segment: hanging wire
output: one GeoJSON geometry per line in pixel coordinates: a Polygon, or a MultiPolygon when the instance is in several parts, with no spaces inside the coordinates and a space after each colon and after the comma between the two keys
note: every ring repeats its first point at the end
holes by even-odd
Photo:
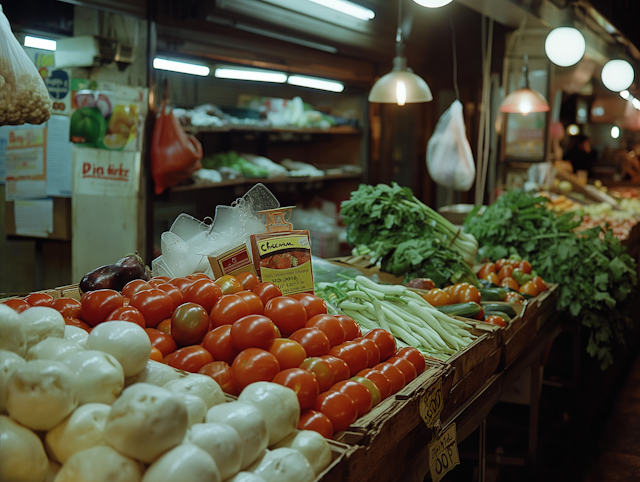
{"type": "Polygon", "coordinates": [[[455,30],[452,18],[450,18],[450,23],[452,34],[453,56],[453,79],[454,87],[456,95],[456,99],[460,101],[460,95],[457,78],[458,76],[457,52],[456,45],[456,39],[455,30]]]}

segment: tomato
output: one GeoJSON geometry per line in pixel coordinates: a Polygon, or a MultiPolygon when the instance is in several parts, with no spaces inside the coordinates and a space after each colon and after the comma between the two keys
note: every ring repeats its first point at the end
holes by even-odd
{"type": "Polygon", "coordinates": [[[120,293],[114,290],[105,289],[86,292],[81,299],[81,310],[83,320],[93,327],[100,323],[104,322],[108,315],[117,308],[123,306],[124,299],[120,293]]]}
{"type": "Polygon", "coordinates": [[[32,293],[24,298],[24,301],[31,306],[40,306],[51,307],[55,299],[51,295],[44,293],[32,293]]]}
{"type": "Polygon", "coordinates": [[[259,284],[260,282],[259,278],[255,274],[248,272],[243,272],[236,275],[236,279],[240,282],[244,290],[248,290],[248,291],[252,290],[255,286],[259,284]]]}
{"type": "Polygon", "coordinates": [[[309,328],[314,327],[319,329],[326,335],[329,340],[331,348],[337,346],[345,341],[345,331],[338,319],[331,315],[317,315],[307,321],[305,326],[309,328]]]}
{"type": "Polygon", "coordinates": [[[465,282],[461,283],[454,284],[450,295],[452,299],[452,300],[456,300],[453,302],[457,303],[462,302],[460,298],[462,294],[465,290],[471,286],[473,286],[468,283],[465,282]]]}
{"type": "Polygon", "coordinates": [[[343,393],[335,391],[328,391],[318,396],[313,408],[327,416],[333,425],[334,432],[339,432],[347,430],[357,419],[358,415],[358,411],[356,405],[353,400],[343,393]]]}
{"type": "Polygon", "coordinates": [[[70,298],[64,297],[58,299],[54,301],[51,307],[55,309],[59,312],[64,316],[76,318],[81,318],[81,303],[77,300],[70,298]]]}
{"type": "Polygon", "coordinates": [[[365,385],[357,381],[351,380],[346,380],[334,384],[330,389],[330,391],[337,391],[346,395],[355,403],[359,418],[370,411],[372,407],[372,395],[365,385]]]}
{"type": "Polygon", "coordinates": [[[516,304],[523,304],[524,300],[524,296],[523,298],[519,293],[513,292],[509,292],[506,296],[504,301],[509,303],[516,304]]]}
{"type": "Polygon", "coordinates": [[[230,395],[238,396],[240,392],[233,379],[231,368],[228,363],[221,361],[215,361],[204,366],[198,370],[198,373],[213,378],[219,385],[224,392],[230,395]]]}
{"type": "Polygon", "coordinates": [[[484,279],[484,277],[490,273],[495,273],[496,271],[496,267],[494,263],[484,263],[477,274],[478,278],[484,279]]]}
{"type": "Polygon", "coordinates": [[[368,353],[365,347],[355,341],[347,342],[336,346],[330,350],[329,355],[331,355],[341,359],[349,366],[350,376],[354,375],[367,367],[368,353]]]}
{"type": "Polygon", "coordinates": [[[542,278],[538,276],[534,276],[531,281],[536,287],[538,291],[538,293],[541,293],[548,290],[548,288],[545,282],[542,278]]]}
{"type": "Polygon", "coordinates": [[[231,275],[224,275],[219,278],[215,280],[215,284],[220,287],[221,291],[223,295],[236,293],[244,289],[240,281],[231,275]]]}
{"type": "Polygon", "coordinates": [[[536,296],[538,295],[538,289],[536,285],[533,281],[529,281],[520,286],[519,292],[522,294],[527,294],[535,297],[536,296]]]}
{"type": "Polygon", "coordinates": [[[511,277],[505,277],[500,283],[501,288],[502,287],[507,288],[518,291],[519,290],[519,286],[517,282],[511,277]]]}
{"type": "Polygon", "coordinates": [[[256,348],[248,348],[237,355],[231,367],[233,378],[239,390],[243,390],[249,384],[260,381],[270,382],[280,370],[276,357],[267,351],[256,348]]]}
{"type": "Polygon", "coordinates": [[[368,338],[360,337],[353,341],[361,345],[366,349],[367,353],[367,367],[370,368],[379,363],[380,363],[380,352],[375,342],[368,338]]]}
{"type": "Polygon", "coordinates": [[[485,322],[491,324],[503,327],[506,327],[507,325],[506,321],[501,317],[497,315],[490,315],[484,319],[485,322]]]}
{"type": "Polygon", "coordinates": [[[30,307],[28,303],[23,300],[16,298],[12,298],[1,303],[5,304],[13,309],[18,313],[20,313],[24,311],[30,307]]]}
{"type": "Polygon", "coordinates": [[[160,284],[167,284],[172,279],[166,276],[157,276],[152,278],[148,281],[148,282],[151,286],[156,287],[160,284]]]}
{"type": "Polygon", "coordinates": [[[334,374],[333,382],[336,383],[350,378],[350,372],[349,367],[344,360],[331,355],[325,355],[320,358],[328,362],[334,374]]]}
{"type": "Polygon", "coordinates": [[[291,297],[281,296],[269,300],[265,305],[263,314],[272,320],[284,335],[289,335],[301,328],[303,328],[307,320],[307,314],[304,307],[301,302],[291,297]]]}
{"type": "Polygon", "coordinates": [[[496,270],[499,271],[503,266],[507,265],[511,265],[513,264],[513,260],[503,258],[501,259],[500,259],[495,262],[496,270]]]}
{"type": "Polygon", "coordinates": [[[151,346],[150,360],[152,360],[161,363],[163,362],[163,355],[159,349],[155,347],[151,346]]]}
{"type": "Polygon", "coordinates": [[[368,391],[371,396],[372,402],[372,407],[374,407],[380,403],[382,399],[380,392],[374,383],[370,380],[363,377],[355,376],[350,379],[363,385],[368,391]]]}
{"type": "Polygon", "coordinates": [[[422,297],[433,306],[441,306],[453,304],[453,301],[450,294],[445,291],[441,289],[436,288],[431,290],[430,290],[423,294],[422,297]]]}
{"type": "Polygon", "coordinates": [[[298,368],[300,365],[307,357],[306,353],[303,347],[298,343],[296,341],[284,338],[276,338],[268,349],[278,360],[281,370],[284,370],[292,368],[298,368]]]}
{"type": "Polygon", "coordinates": [[[317,357],[327,355],[331,347],[329,340],[325,334],[317,328],[302,328],[291,334],[290,338],[302,345],[308,357],[317,357]]]}
{"type": "Polygon", "coordinates": [[[380,395],[382,401],[391,395],[391,390],[392,388],[391,383],[388,378],[384,374],[377,370],[371,369],[368,368],[357,373],[356,376],[364,378],[370,380],[378,388],[380,395]]]}
{"type": "Polygon", "coordinates": [[[186,276],[184,277],[189,280],[194,281],[201,279],[211,280],[211,278],[204,273],[199,272],[201,273],[193,273],[186,276]]]}
{"type": "Polygon", "coordinates": [[[475,286],[469,286],[463,290],[459,293],[458,302],[463,303],[468,302],[472,302],[481,303],[481,295],[479,291],[475,286]]]}
{"type": "Polygon", "coordinates": [[[409,361],[413,365],[416,370],[417,376],[424,372],[426,365],[425,359],[423,355],[416,348],[410,347],[406,347],[399,350],[395,355],[397,357],[403,358],[409,361]]]}
{"type": "Polygon", "coordinates": [[[334,315],[340,322],[345,332],[345,341],[351,341],[357,338],[362,336],[361,330],[359,325],[350,317],[345,315],[334,315]]]}
{"type": "Polygon", "coordinates": [[[260,348],[267,351],[277,336],[276,327],[272,320],[262,315],[249,315],[238,320],[232,325],[230,330],[231,342],[236,350],[241,351],[250,348],[260,348]]]}
{"type": "Polygon", "coordinates": [[[301,414],[297,428],[300,430],[310,430],[315,431],[324,437],[330,439],[333,437],[334,430],[331,422],[328,417],[320,412],[313,410],[308,410],[301,414]]]}
{"type": "Polygon", "coordinates": [[[301,410],[312,408],[319,394],[319,387],[314,374],[304,369],[298,368],[290,368],[282,371],[273,378],[273,382],[289,388],[295,392],[298,398],[301,410]]]}
{"type": "Polygon", "coordinates": [[[491,282],[493,284],[497,286],[499,286],[500,282],[500,280],[497,274],[495,273],[489,273],[484,279],[491,282]]]}
{"type": "Polygon", "coordinates": [[[532,266],[528,261],[524,260],[517,263],[517,267],[521,270],[526,274],[531,274],[532,272],[532,266]]]}
{"type": "Polygon", "coordinates": [[[279,287],[271,283],[260,283],[251,290],[258,296],[266,307],[267,302],[272,299],[276,297],[282,296],[282,292],[279,287]]]}
{"type": "Polygon", "coordinates": [[[368,332],[364,337],[371,339],[375,342],[379,349],[380,353],[380,360],[382,361],[386,360],[391,357],[395,353],[396,349],[395,339],[391,333],[383,329],[375,329],[368,332]]]}
{"type": "Polygon", "coordinates": [[[241,291],[235,294],[240,297],[246,301],[251,311],[251,314],[260,315],[264,314],[264,306],[262,302],[258,296],[254,293],[250,291],[241,291]]]}
{"type": "Polygon", "coordinates": [[[223,295],[210,312],[210,325],[212,329],[224,325],[230,325],[242,318],[251,315],[251,310],[247,302],[241,297],[235,294],[223,295]]]}
{"type": "Polygon", "coordinates": [[[144,317],[139,310],[132,306],[124,306],[119,308],[118,308],[111,312],[105,321],[129,321],[134,323],[142,327],[142,328],[146,328],[146,322],[144,317]]]}
{"type": "Polygon", "coordinates": [[[214,329],[205,335],[203,342],[203,347],[209,351],[217,361],[223,361],[229,364],[232,364],[239,351],[234,348],[231,342],[231,325],[223,325],[214,329]]]}
{"type": "Polygon", "coordinates": [[[327,310],[326,303],[323,299],[317,296],[307,293],[300,293],[296,294],[290,295],[288,296],[299,301],[303,306],[306,312],[307,320],[317,315],[323,314],[327,314],[327,310]]]}
{"type": "Polygon", "coordinates": [[[511,278],[513,274],[513,269],[515,268],[511,265],[504,265],[500,270],[498,274],[499,280],[502,281],[503,279],[508,277],[511,278]]]}
{"type": "Polygon", "coordinates": [[[387,362],[397,367],[401,371],[404,376],[405,380],[405,385],[409,384],[412,381],[417,377],[417,371],[413,364],[405,358],[394,356],[387,360],[387,362]]]}
{"type": "Polygon", "coordinates": [[[148,282],[144,280],[140,279],[134,279],[126,284],[121,291],[122,295],[130,299],[136,292],[152,288],[153,286],[148,282]]]}
{"type": "Polygon", "coordinates": [[[195,345],[181,348],[167,356],[164,360],[167,364],[177,369],[183,370],[192,373],[196,373],[205,365],[214,361],[213,356],[204,348],[198,345],[195,345]]]}
{"type": "Polygon", "coordinates": [[[81,328],[89,332],[91,328],[88,324],[81,320],[77,318],[64,316],[65,325],[74,326],[81,328]]]}
{"type": "Polygon", "coordinates": [[[145,330],[150,340],[152,346],[158,349],[162,354],[164,358],[177,350],[177,345],[174,339],[170,335],[153,328],[146,328],[145,330]]]}
{"type": "Polygon", "coordinates": [[[416,289],[429,290],[436,288],[435,283],[429,278],[415,278],[411,280],[406,284],[406,288],[412,288],[416,289]]]}
{"type": "Polygon", "coordinates": [[[301,364],[299,368],[306,370],[314,374],[319,388],[320,393],[322,393],[329,389],[334,384],[334,373],[329,363],[324,359],[317,357],[311,357],[313,358],[308,358],[301,364]]]}
{"type": "Polygon", "coordinates": [[[195,303],[188,302],[182,304],[175,310],[171,316],[171,335],[178,344],[184,346],[197,344],[201,342],[208,331],[209,327],[209,316],[206,310],[201,306],[195,303]]]}
{"type": "Polygon", "coordinates": [[[171,333],[171,318],[169,318],[164,320],[156,326],[156,329],[170,335],[171,333]]]}
{"type": "Polygon", "coordinates": [[[160,284],[156,287],[169,295],[172,300],[173,310],[174,310],[179,306],[184,303],[184,299],[183,294],[180,289],[170,284],[166,283],[164,284],[160,284]]]}
{"type": "Polygon", "coordinates": [[[180,277],[178,278],[174,278],[168,281],[167,283],[175,286],[180,289],[183,293],[193,282],[193,280],[190,280],[184,277],[180,277]]]}
{"type": "Polygon", "coordinates": [[[373,370],[378,371],[387,377],[391,385],[391,394],[394,394],[401,390],[405,385],[405,380],[403,372],[401,372],[399,368],[390,363],[384,362],[373,367],[373,370]]]}
{"type": "Polygon", "coordinates": [[[183,302],[192,302],[200,305],[209,313],[223,295],[220,287],[210,280],[201,279],[195,281],[183,291],[183,302]]]}
{"type": "Polygon", "coordinates": [[[133,295],[130,301],[129,305],[135,307],[141,312],[145,319],[147,327],[155,327],[164,320],[171,317],[173,310],[173,303],[171,297],[163,291],[154,287],[153,289],[141,291],[133,295]]]}

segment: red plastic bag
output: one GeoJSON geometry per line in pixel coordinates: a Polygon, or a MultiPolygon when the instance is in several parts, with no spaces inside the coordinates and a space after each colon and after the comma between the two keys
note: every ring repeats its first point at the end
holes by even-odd
{"type": "Polygon", "coordinates": [[[190,177],[192,173],[201,168],[201,161],[203,154],[201,143],[193,136],[185,133],[180,124],[173,114],[172,109],[167,112],[166,101],[163,101],[160,112],[155,124],[151,149],[151,155],[152,173],[155,185],[156,194],[162,193],[165,189],[173,186],[190,177]]]}

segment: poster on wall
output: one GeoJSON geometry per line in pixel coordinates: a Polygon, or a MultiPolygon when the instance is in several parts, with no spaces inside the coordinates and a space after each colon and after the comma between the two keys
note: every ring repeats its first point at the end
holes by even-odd
{"type": "Polygon", "coordinates": [[[71,112],[71,69],[57,69],[55,65],[53,53],[43,53],[39,52],[34,49],[26,49],[29,56],[34,63],[44,81],[53,103],[52,108],[52,114],[63,115],[69,115],[71,112]]]}
{"type": "Polygon", "coordinates": [[[5,168],[6,180],[5,199],[9,201],[20,199],[30,199],[46,197],[46,159],[45,155],[46,147],[46,127],[26,125],[25,126],[13,127],[6,130],[5,168]]]}
{"type": "Polygon", "coordinates": [[[140,170],[140,153],[124,151],[120,152],[101,149],[73,149],[73,189],[74,195],[81,194],[96,196],[113,196],[117,197],[136,196],[139,190],[140,170]]]}

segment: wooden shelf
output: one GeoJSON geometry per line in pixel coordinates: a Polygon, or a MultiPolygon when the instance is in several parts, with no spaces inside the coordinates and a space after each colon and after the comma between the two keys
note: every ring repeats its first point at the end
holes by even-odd
{"type": "Polygon", "coordinates": [[[328,129],[314,128],[275,127],[251,126],[232,126],[210,127],[205,127],[189,126],[184,128],[185,132],[193,134],[204,133],[250,132],[281,133],[304,134],[327,134],[358,135],[362,135],[362,130],[349,126],[342,126],[332,127],[328,129]]]}

